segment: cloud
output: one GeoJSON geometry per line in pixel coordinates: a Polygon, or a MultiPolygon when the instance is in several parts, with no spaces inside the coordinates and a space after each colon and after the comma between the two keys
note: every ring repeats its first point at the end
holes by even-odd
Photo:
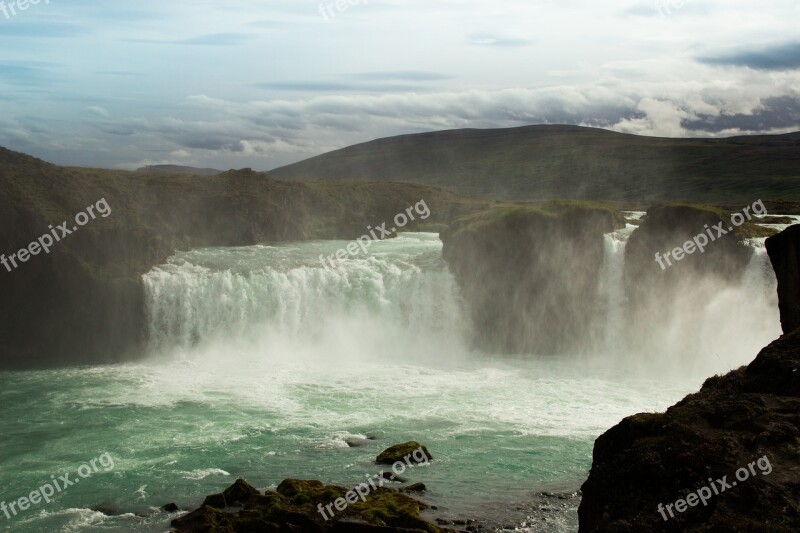
{"type": "Polygon", "coordinates": [[[366,72],[354,74],[354,78],[369,80],[377,80],[384,81],[389,80],[393,81],[397,80],[404,81],[437,81],[454,79],[454,76],[444,74],[435,72],[419,71],[379,71],[377,72],[366,72]]]}
{"type": "Polygon", "coordinates": [[[89,28],[69,23],[51,22],[19,22],[15,21],[12,23],[7,22],[0,17],[0,23],[2,23],[2,31],[0,31],[0,39],[31,39],[40,40],[44,38],[70,38],[85,37],[89,31],[89,28]]]}
{"type": "Polygon", "coordinates": [[[86,106],[86,111],[90,114],[101,117],[106,118],[110,116],[109,111],[102,107],[98,106],[86,106]]]}
{"type": "Polygon", "coordinates": [[[763,47],[759,49],[747,51],[741,51],[730,54],[698,58],[699,62],[717,66],[729,66],[746,67],[758,70],[785,70],[800,69],[800,42],[795,42],[763,47]]]}
{"type": "Polygon", "coordinates": [[[209,34],[176,42],[180,44],[212,46],[230,46],[242,44],[252,39],[252,35],[240,33],[217,33],[213,34],[209,34]]]}
{"type": "Polygon", "coordinates": [[[503,36],[488,34],[473,34],[467,38],[468,44],[482,46],[505,47],[521,47],[530,45],[532,41],[528,39],[503,36]]]}
{"type": "Polygon", "coordinates": [[[751,0],[612,0],[600,3],[586,0],[475,0],[468,5],[454,0],[382,0],[337,16],[335,23],[326,24],[314,3],[277,1],[139,0],[134,3],[72,0],[29,11],[11,21],[0,20],[0,95],[0,143],[58,163],[112,167],[124,162],[185,158],[192,166],[269,168],[346,145],[398,134],[457,128],[501,127],[553,123],[588,125],[646,135],[707,137],[800,128],[797,116],[800,76],[797,64],[796,0],[771,0],[769,10],[751,0]],[[768,43],[772,46],[725,48],[731,43],[768,43]],[[671,5],[670,17],[661,17],[657,6],[671,5]]]}
{"type": "Polygon", "coordinates": [[[182,45],[205,46],[235,46],[246,43],[254,38],[252,34],[238,33],[213,33],[186,39],[178,40],[133,39],[127,39],[125,41],[146,44],[165,44],[182,45]]]}
{"type": "Polygon", "coordinates": [[[0,82],[4,82],[11,85],[23,86],[34,85],[38,85],[46,81],[49,81],[53,78],[49,71],[37,67],[27,66],[13,62],[0,63],[0,82]]]}
{"type": "Polygon", "coordinates": [[[727,131],[766,131],[778,129],[797,129],[800,124],[800,96],[782,96],[780,97],[766,98],[761,101],[761,105],[750,114],[738,113],[717,116],[704,114],[698,114],[690,118],[684,118],[681,124],[686,130],[716,133],[727,131]]]}
{"type": "Polygon", "coordinates": [[[325,93],[340,92],[377,92],[381,93],[394,92],[408,92],[421,90],[421,86],[394,84],[363,84],[343,83],[320,81],[298,81],[294,82],[273,82],[257,84],[255,86],[264,89],[285,91],[308,92],[321,92],[325,93]]]}

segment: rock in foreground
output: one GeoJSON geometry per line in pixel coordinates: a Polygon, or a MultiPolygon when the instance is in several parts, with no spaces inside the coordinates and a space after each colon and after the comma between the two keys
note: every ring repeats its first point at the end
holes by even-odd
{"type": "Polygon", "coordinates": [[[277,533],[282,532],[325,533],[329,532],[376,533],[442,533],[447,531],[421,518],[420,509],[427,509],[426,505],[396,490],[379,487],[370,491],[363,499],[347,496],[355,493],[339,485],[324,485],[321,481],[287,479],[280,484],[275,492],[269,491],[263,494],[241,480],[212,500],[216,503],[222,500],[222,506],[205,505],[198,509],[173,521],[172,525],[176,533],[237,533],[242,532],[277,533]],[[341,508],[347,502],[343,510],[329,504],[338,501],[341,508]],[[233,507],[228,499],[236,502],[233,507]]]}
{"type": "Polygon", "coordinates": [[[689,396],[662,414],[640,414],[626,419],[600,437],[595,443],[593,467],[589,478],[582,488],[583,498],[579,509],[580,532],[701,531],[759,531],[788,532],[800,531],[800,367],[800,335],[798,331],[771,344],[747,367],[707,380],[700,392],[689,396]],[[693,496],[703,487],[708,487],[704,504],[693,496]],[[669,510],[662,507],[679,501],[689,502],[669,510]]]}

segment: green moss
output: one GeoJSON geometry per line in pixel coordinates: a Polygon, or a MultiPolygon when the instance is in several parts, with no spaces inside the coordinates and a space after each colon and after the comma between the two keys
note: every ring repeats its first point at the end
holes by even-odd
{"type": "Polygon", "coordinates": [[[451,224],[446,233],[448,237],[458,238],[467,234],[476,233],[493,226],[512,225],[516,222],[525,220],[546,219],[554,220],[561,219],[567,220],[573,217],[590,213],[607,214],[613,222],[613,226],[618,229],[624,227],[625,221],[621,213],[613,206],[599,202],[576,200],[561,200],[557,201],[539,202],[529,204],[500,206],[484,211],[458,218],[451,224]]]}
{"type": "Polygon", "coordinates": [[[304,530],[324,531],[341,519],[356,519],[375,525],[419,530],[431,533],[440,533],[441,529],[420,517],[420,510],[428,507],[400,491],[379,487],[368,494],[365,500],[350,504],[342,511],[337,511],[332,519],[325,521],[318,511],[320,504],[323,508],[349,493],[347,488],[336,485],[324,485],[321,481],[288,479],[280,484],[276,492],[251,495],[242,510],[229,509],[221,510],[205,507],[172,521],[176,531],[260,531],[289,530],[301,525],[304,530]]]}
{"type": "MultiPolygon", "coordinates": [[[[742,210],[731,210],[715,206],[700,204],[676,203],[662,203],[652,206],[648,211],[648,215],[644,218],[653,217],[658,217],[661,213],[670,211],[681,210],[706,213],[726,223],[726,228],[733,227],[736,235],[739,240],[750,238],[764,238],[769,237],[778,233],[778,231],[758,225],[754,218],[737,227],[731,222],[731,217],[737,213],[742,214],[742,210]]],[[[699,228],[698,234],[702,232],[702,228],[699,228]]]]}
{"type": "Polygon", "coordinates": [[[416,500],[402,493],[388,489],[378,489],[369,495],[366,502],[359,502],[351,506],[352,511],[356,516],[376,525],[413,529],[418,529],[434,533],[438,533],[441,529],[420,517],[420,509],[427,507],[416,500]]]}
{"type": "Polygon", "coordinates": [[[282,495],[291,498],[300,495],[316,495],[321,493],[325,488],[325,486],[321,481],[313,480],[285,479],[277,488],[277,492],[282,495]]]}

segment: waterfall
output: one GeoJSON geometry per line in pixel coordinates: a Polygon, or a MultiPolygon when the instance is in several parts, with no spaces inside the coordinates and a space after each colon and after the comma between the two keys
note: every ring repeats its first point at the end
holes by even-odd
{"type": "Polygon", "coordinates": [[[624,281],[624,272],[625,250],[628,238],[637,227],[628,223],[625,228],[612,233],[604,235],[604,263],[601,271],[599,287],[601,303],[605,308],[605,316],[599,336],[601,340],[598,347],[604,353],[610,353],[620,348],[620,339],[624,338],[625,332],[625,309],[626,301],[624,281]]]}
{"type": "Polygon", "coordinates": [[[434,358],[436,349],[451,350],[464,338],[464,324],[456,284],[441,258],[441,243],[435,235],[418,234],[375,245],[376,253],[346,261],[336,268],[325,268],[317,259],[320,249],[327,250],[346,243],[298,243],[273,247],[262,246],[234,249],[209,249],[180,253],[144,276],[149,344],[152,353],[180,352],[185,354],[205,345],[224,345],[249,343],[264,355],[311,351],[316,345],[344,357],[353,356],[355,352],[370,352],[377,357],[383,354],[425,354],[434,358]]]}
{"type": "Polygon", "coordinates": [[[654,289],[649,305],[653,308],[672,309],[666,319],[658,312],[650,314],[646,311],[629,319],[624,281],[626,243],[636,227],[628,224],[625,229],[604,235],[604,261],[599,287],[603,316],[595,345],[596,353],[615,359],[623,366],[663,372],[684,372],[700,376],[726,371],[749,362],[761,348],[780,335],[776,279],[766,252],[765,239],[750,239],[751,258],[739,282],[726,284],[703,282],[677,293],[657,294],[654,289]],[[652,320],[651,316],[662,316],[657,320],[652,320]]]}
{"type": "MultiPolygon", "coordinates": [[[[417,360],[427,364],[469,354],[471,333],[468,314],[456,283],[441,257],[441,242],[435,234],[406,234],[394,240],[376,243],[368,256],[352,258],[336,268],[324,267],[318,259],[320,252],[328,255],[347,243],[326,241],[181,252],[144,276],[150,353],[162,356],[175,354],[188,359],[234,353],[262,359],[271,357],[314,360],[323,357],[333,360],[417,360]]],[[[775,279],[762,239],[751,240],[752,257],[740,283],[699,286],[678,294],[654,295],[651,304],[673,309],[664,319],[652,320],[645,314],[631,318],[627,310],[625,279],[625,247],[636,226],[632,225],[604,236],[604,262],[599,279],[600,303],[591,356],[596,360],[648,372],[681,369],[697,376],[706,376],[750,362],[760,348],[780,335],[775,279]]]]}

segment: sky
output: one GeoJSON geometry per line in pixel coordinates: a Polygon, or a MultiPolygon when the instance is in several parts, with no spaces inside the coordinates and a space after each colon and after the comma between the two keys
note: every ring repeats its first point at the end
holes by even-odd
{"type": "Polygon", "coordinates": [[[340,148],[386,136],[446,129],[511,127],[532,124],[577,124],[648,136],[712,137],[800,130],[800,3],[796,0],[344,0],[225,0],[40,0],[34,5],[22,0],[0,0],[0,145],[59,164],[127,169],[156,164],[267,170],[340,148]]]}

